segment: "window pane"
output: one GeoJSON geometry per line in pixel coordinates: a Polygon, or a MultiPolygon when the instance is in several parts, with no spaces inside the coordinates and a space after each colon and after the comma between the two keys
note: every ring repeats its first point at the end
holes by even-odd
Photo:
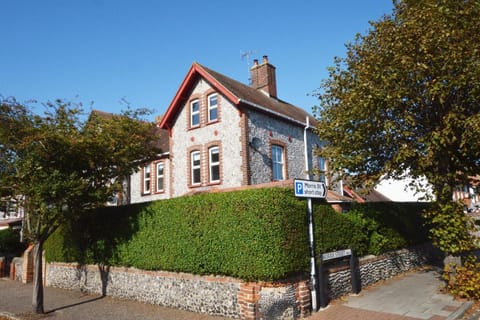
{"type": "Polygon", "coordinates": [[[219,181],[220,179],[220,170],[219,165],[214,165],[216,166],[212,166],[211,171],[211,181],[219,181]]]}
{"type": "Polygon", "coordinates": [[[210,182],[216,182],[220,180],[220,173],[219,152],[219,148],[217,147],[213,147],[209,149],[210,165],[210,182]]]}
{"type": "Polygon", "coordinates": [[[195,166],[199,166],[200,164],[200,154],[199,152],[195,152],[192,154],[193,164],[195,166]]]}
{"type": "Polygon", "coordinates": [[[191,126],[194,126],[199,125],[200,121],[199,103],[198,100],[191,102],[191,126]]]}
{"type": "Polygon", "coordinates": [[[149,166],[145,166],[144,169],[144,176],[146,179],[150,178],[150,166],[148,165],[149,166]]]}
{"type": "Polygon", "coordinates": [[[144,174],[143,177],[143,193],[150,193],[150,165],[146,165],[143,169],[144,174]]]}
{"type": "Polygon", "coordinates": [[[198,101],[194,101],[193,103],[192,101],[192,113],[198,112],[199,110],[199,103],[198,101]]]}
{"type": "Polygon", "coordinates": [[[198,151],[193,151],[191,154],[191,183],[193,184],[197,184],[201,183],[201,173],[200,168],[201,163],[200,152],[198,151]]]}
{"type": "Polygon", "coordinates": [[[281,165],[277,163],[274,163],[273,166],[273,179],[276,180],[282,180],[283,178],[283,170],[281,165]]]}
{"type": "Polygon", "coordinates": [[[215,148],[210,149],[210,153],[211,157],[210,157],[211,159],[210,160],[212,163],[219,162],[219,150],[216,146],[215,148]]]}
{"type": "Polygon", "coordinates": [[[192,183],[197,184],[195,183],[199,183],[201,182],[200,179],[200,170],[199,168],[197,169],[193,169],[193,179],[192,183]]]}
{"type": "Polygon", "coordinates": [[[217,108],[213,109],[210,109],[209,114],[209,120],[212,121],[217,119],[218,117],[218,115],[217,108]]]}
{"type": "Polygon", "coordinates": [[[325,171],[326,169],[325,163],[325,159],[322,157],[320,157],[319,160],[319,168],[321,171],[325,171]]]}
{"type": "Polygon", "coordinates": [[[157,166],[157,191],[162,191],[164,188],[164,168],[163,163],[158,163],[157,166]]]}
{"type": "Polygon", "coordinates": [[[194,126],[199,124],[199,114],[192,114],[192,120],[191,125],[194,126]]]}
{"type": "Polygon", "coordinates": [[[218,104],[217,95],[215,94],[209,96],[208,104],[209,114],[209,121],[217,120],[218,116],[218,111],[217,113],[218,107],[217,109],[218,104]]]}
{"type": "Polygon", "coordinates": [[[322,157],[320,157],[319,160],[319,169],[320,173],[319,176],[319,180],[322,182],[326,182],[326,175],[325,177],[326,169],[326,163],[324,158],[322,157]]]}
{"type": "Polygon", "coordinates": [[[282,146],[274,145],[272,145],[272,166],[273,180],[283,180],[284,178],[284,167],[283,154],[284,150],[282,146]]]}

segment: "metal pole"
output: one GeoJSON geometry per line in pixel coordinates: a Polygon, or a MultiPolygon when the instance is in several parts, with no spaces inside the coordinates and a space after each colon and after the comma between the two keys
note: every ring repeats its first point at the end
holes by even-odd
{"type": "Polygon", "coordinates": [[[317,304],[318,300],[317,295],[317,289],[318,287],[316,270],[315,253],[314,237],[313,228],[313,218],[312,203],[312,199],[308,197],[307,202],[307,210],[309,225],[309,237],[310,259],[311,270],[310,273],[311,287],[312,287],[311,291],[312,309],[315,312],[319,310],[317,304]]]}
{"type": "MultiPolygon", "coordinates": [[[[307,213],[309,225],[309,237],[310,259],[310,268],[311,292],[312,310],[316,313],[318,310],[318,300],[317,295],[318,287],[316,269],[315,255],[314,232],[312,202],[312,198],[307,198],[307,213]]],[[[307,115],[306,120],[306,124],[304,130],[304,150],[306,177],[307,180],[310,180],[309,167],[308,147],[307,142],[307,131],[310,127],[309,122],[309,118],[307,115]]]]}
{"type": "Polygon", "coordinates": [[[358,268],[357,259],[352,251],[350,258],[350,270],[351,274],[352,292],[354,294],[358,294],[360,291],[360,280],[358,272],[357,274],[358,268]]]}

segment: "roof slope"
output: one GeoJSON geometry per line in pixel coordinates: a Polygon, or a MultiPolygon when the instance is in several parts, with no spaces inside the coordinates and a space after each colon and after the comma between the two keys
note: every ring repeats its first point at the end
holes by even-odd
{"type": "Polygon", "coordinates": [[[198,77],[202,77],[207,81],[218,91],[228,98],[233,104],[238,105],[242,104],[259,111],[267,113],[301,125],[305,125],[307,116],[311,124],[315,123],[315,119],[303,109],[276,98],[271,97],[261,91],[255,89],[231,78],[217,72],[197,63],[193,63],[190,69],[177,92],[159,126],[166,129],[171,124],[180,105],[188,94],[187,90],[191,90],[198,77]]]}

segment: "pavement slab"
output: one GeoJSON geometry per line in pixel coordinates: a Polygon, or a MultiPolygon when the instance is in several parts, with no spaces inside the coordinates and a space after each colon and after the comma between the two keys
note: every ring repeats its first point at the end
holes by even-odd
{"type": "MultiPolygon", "coordinates": [[[[359,295],[348,296],[332,301],[328,307],[311,315],[307,320],[449,320],[460,319],[469,304],[464,301],[455,300],[452,296],[441,292],[442,281],[436,271],[426,269],[407,273],[364,289],[359,295]]],[[[2,312],[16,315],[18,319],[33,320],[41,319],[90,320],[98,319],[111,320],[132,320],[136,319],[153,320],[226,320],[227,318],[218,317],[132,301],[86,294],[78,290],[68,290],[49,287],[45,287],[45,315],[37,316],[31,314],[32,285],[13,281],[0,277],[0,320],[2,312]]],[[[477,320],[479,317],[471,318],[477,320]]]]}
{"type": "Polygon", "coordinates": [[[465,301],[455,300],[451,295],[441,292],[442,282],[439,273],[431,269],[423,269],[398,276],[365,289],[358,295],[347,296],[335,301],[326,309],[313,314],[309,320],[342,320],[346,319],[369,320],[381,319],[390,320],[449,320],[458,319],[457,314],[461,314],[460,309],[465,306],[465,301]]]}

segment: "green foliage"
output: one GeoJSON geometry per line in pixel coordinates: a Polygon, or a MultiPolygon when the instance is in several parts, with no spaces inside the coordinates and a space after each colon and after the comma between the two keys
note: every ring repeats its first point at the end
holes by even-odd
{"type": "Polygon", "coordinates": [[[26,249],[26,245],[20,242],[20,234],[18,230],[14,230],[9,228],[9,229],[0,230],[0,256],[8,254],[11,255],[19,255],[26,249]]]}
{"type": "Polygon", "coordinates": [[[318,134],[326,143],[321,153],[323,157],[330,159],[330,169],[334,172],[347,169],[364,184],[375,182],[383,176],[400,177],[406,172],[414,178],[424,176],[432,186],[437,200],[443,203],[451,200],[452,190],[457,184],[468,183],[469,177],[480,173],[480,127],[479,123],[480,105],[480,25],[480,6],[478,1],[439,0],[410,1],[396,1],[393,13],[371,23],[371,28],[367,34],[358,36],[348,45],[346,58],[336,58],[327,80],[323,82],[318,113],[318,134]]]}
{"type": "MultiPolygon", "coordinates": [[[[282,279],[289,275],[307,271],[309,266],[308,230],[305,201],[295,198],[290,188],[265,188],[223,193],[209,193],[129,206],[103,208],[83,216],[78,220],[62,227],[46,243],[47,260],[134,267],[149,270],[162,270],[204,274],[228,275],[249,280],[273,280],[282,279]]],[[[359,207],[358,213],[341,214],[332,210],[329,204],[319,203],[314,206],[317,253],[352,247],[357,254],[368,254],[373,232],[388,238],[374,249],[379,253],[402,247],[407,241],[391,240],[388,236],[394,231],[361,213],[363,207],[359,207]]]]}
{"type": "Polygon", "coordinates": [[[477,262],[475,256],[467,256],[463,266],[453,265],[446,265],[442,278],[447,282],[446,288],[450,293],[460,298],[465,298],[479,300],[480,298],[480,263],[477,262]]]}
{"type": "MultiPolygon", "coordinates": [[[[35,245],[34,253],[41,253],[44,242],[60,225],[69,223],[88,210],[97,207],[102,206],[121,190],[121,180],[138,170],[139,162],[154,159],[159,151],[155,143],[157,139],[154,124],[141,121],[138,117],[143,111],[128,111],[120,115],[106,114],[94,111],[86,121],[80,104],[58,100],[46,103],[43,115],[33,113],[30,107],[19,103],[13,99],[5,99],[0,99],[0,198],[17,200],[17,205],[25,210],[25,237],[35,245]]],[[[43,295],[42,278],[41,267],[34,270],[34,296],[32,300],[35,313],[43,313],[43,295]]],[[[42,266],[42,254],[34,254],[35,266],[42,266]]]]}
{"type": "Polygon", "coordinates": [[[115,115],[93,112],[88,120],[83,120],[81,105],[60,100],[45,105],[44,115],[34,114],[28,106],[22,105],[12,99],[0,100],[0,195],[19,201],[19,205],[26,211],[25,235],[31,242],[42,243],[61,224],[86,210],[103,205],[120,189],[120,179],[133,173],[138,167],[137,161],[154,157],[159,152],[154,144],[156,137],[153,124],[142,122],[137,118],[142,112],[128,111],[122,115],[115,115]]]}
{"type": "Polygon", "coordinates": [[[424,213],[425,216],[430,225],[430,231],[433,244],[446,253],[459,253],[471,250],[475,247],[474,243],[474,239],[472,235],[475,229],[475,225],[471,218],[463,212],[463,206],[458,203],[452,203],[441,206],[437,205],[432,207],[424,213]]]}
{"type": "MultiPolygon", "coordinates": [[[[480,67],[480,2],[476,0],[425,0],[419,1],[399,0],[394,2],[393,12],[372,23],[367,35],[358,35],[353,42],[348,44],[346,58],[335,58],[335,65],[329,69],[329,78],[322,83],[322,90],[319,96],[321,106],[317,111],[317,132],[325,143],[319,155],[330,160],[329,167],[334,172],[352,172],[356,174],[350,178],[360,185],[372,186],[381,178],[402,178],[407,175],[413,178],[414,184],[424,176],[433,190],[438,206],[427,211],[425,215],[432,229],[431,234],[434,243],[442,250],[451,253],[471,249],[472,243],[469,232],[471,224],[457,205],[452,203],[452,195],[456,185],[469,185],[471,178],[480,172],[480,67]]],[[[375,247],[385,247],[385,236],[374,235],[375,247]]]]}
{"type": "Polygon", "coordinates": [[[338,214],[330,208],[324,207],[317,222],[317,243],[321,252],[347,248],[352,248],[357,255],[374,254],[376,255],[428,241],[428,232],[424,225],[424,221],[420,213],[427,205],[408,203],[403,204],[395,203],[368,203],[366,204],[356,204],[348,213],[338,214]]]}

